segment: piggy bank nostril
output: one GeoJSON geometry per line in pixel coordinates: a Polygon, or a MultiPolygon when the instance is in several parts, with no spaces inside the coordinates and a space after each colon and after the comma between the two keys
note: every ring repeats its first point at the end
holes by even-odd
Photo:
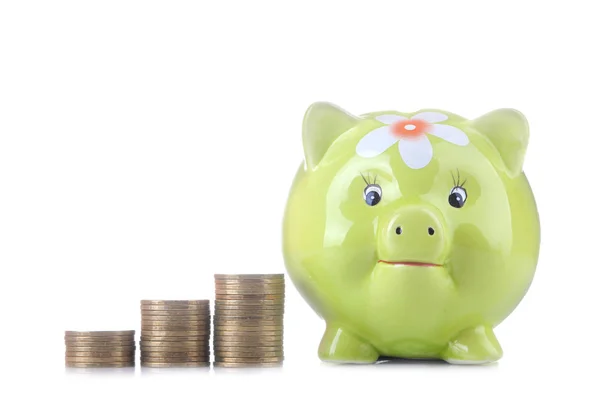
{"type": "Polygon", "coordinates": [[[429,235],[434,235],[435,232],[433,228],[431,227],[429,227],[428,230],[429,235]]]}
{"type": "Polygon", "coordinates": [[[396,229],[396,234],[399,235],[402,233],[402,230],[400,226],[399,225],[396,229]]]}

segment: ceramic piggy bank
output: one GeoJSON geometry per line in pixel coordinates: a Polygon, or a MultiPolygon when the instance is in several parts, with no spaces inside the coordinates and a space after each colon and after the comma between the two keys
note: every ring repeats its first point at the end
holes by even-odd
{"type": "Polygon", "coordinates": [[[511,109],[500,109],[470,120],[445,111],[429,109],[411,113],[384,111],[355,116],[329,103],[314,103],[306,112],[303,123],[303,142],[305,161],[295,176],[286,207],[283,226],[283,251],[288,275],[305,300],[327,324],[318,351],[321,360],[348,363],[373,363],[381,356],[405,358],[441,359],[458,364],[492,363],[502,357],[502,350],[493,329],[512,312],[525,295],[532,281],[537,264],[540,241],[539,219],[533,194],[522,169],[528,141],[528,123],[521,113],[511,109]]]}

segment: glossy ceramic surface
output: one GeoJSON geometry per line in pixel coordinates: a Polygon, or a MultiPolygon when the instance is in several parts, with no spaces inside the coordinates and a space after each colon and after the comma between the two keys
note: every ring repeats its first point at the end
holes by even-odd
{"type": "Polygon", "coordinates": [[[286,207],[283,230],[283,250],[288,274],[309,305],[327,322],[327,328],[317,352],[323,361],[369,363],[383,356],[414,358],[440,358],[452,363],[485,363],[497,360],[503,355],[492,329],[509,315],[525,295],[534,276],[540,244],[539,220],[534,197],[522,169],[529,134],[527,121],[519,112],[509,109],[496,110],[471,121],[441,110],[423,110],[413,113],[385,111],[355,116],[329,103],[315,103],[307,110],[303,125],[304,162],[295,176],[286,207]]]}

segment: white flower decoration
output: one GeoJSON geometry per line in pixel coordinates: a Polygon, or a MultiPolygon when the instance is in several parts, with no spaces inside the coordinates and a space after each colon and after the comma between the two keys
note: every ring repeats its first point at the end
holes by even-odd
{"type": "Polygon", "coordinates": [[[463,131],[453,126],[437,123],[449,119],[446,115],[436,112],[421,112],[410,118],[397,115],[380,115],[375,118],[386,125],[375,129],[364,136],[359,142],[356,147],[357,154],[363,157],[374,157],[384,152],[398,141],[400,155],[409,168],[418,169],[425,167],[432,160],[433,152],[431,144],[426,134],[430,134],[459,146],[465,146],[469,144],[469,139],[463,131]]]}

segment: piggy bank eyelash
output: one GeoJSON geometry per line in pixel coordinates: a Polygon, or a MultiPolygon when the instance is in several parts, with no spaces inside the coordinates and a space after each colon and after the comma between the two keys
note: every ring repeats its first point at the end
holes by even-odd
{"type": "Polygon", "coordinates": [[[466,177],[462,182],[461,184],[460,179],[460,172],[457,167],[456,172],[456,178],[453,171],[451,171],[452,178],[453,180],[453,184],[454,188],[463,188],[467,180],[466,177]]]}
{"type": "Polygon", "coordinates": [[[373,185],[377,184],[377,176],[375,173],[373,180],[373,182],[370,182],[371,177],[369,172],[368,174],[367,172],[367,176],[365,177],[364,173],[360,172],[360,174],[367,186],[369,185],[373,185]]]}

